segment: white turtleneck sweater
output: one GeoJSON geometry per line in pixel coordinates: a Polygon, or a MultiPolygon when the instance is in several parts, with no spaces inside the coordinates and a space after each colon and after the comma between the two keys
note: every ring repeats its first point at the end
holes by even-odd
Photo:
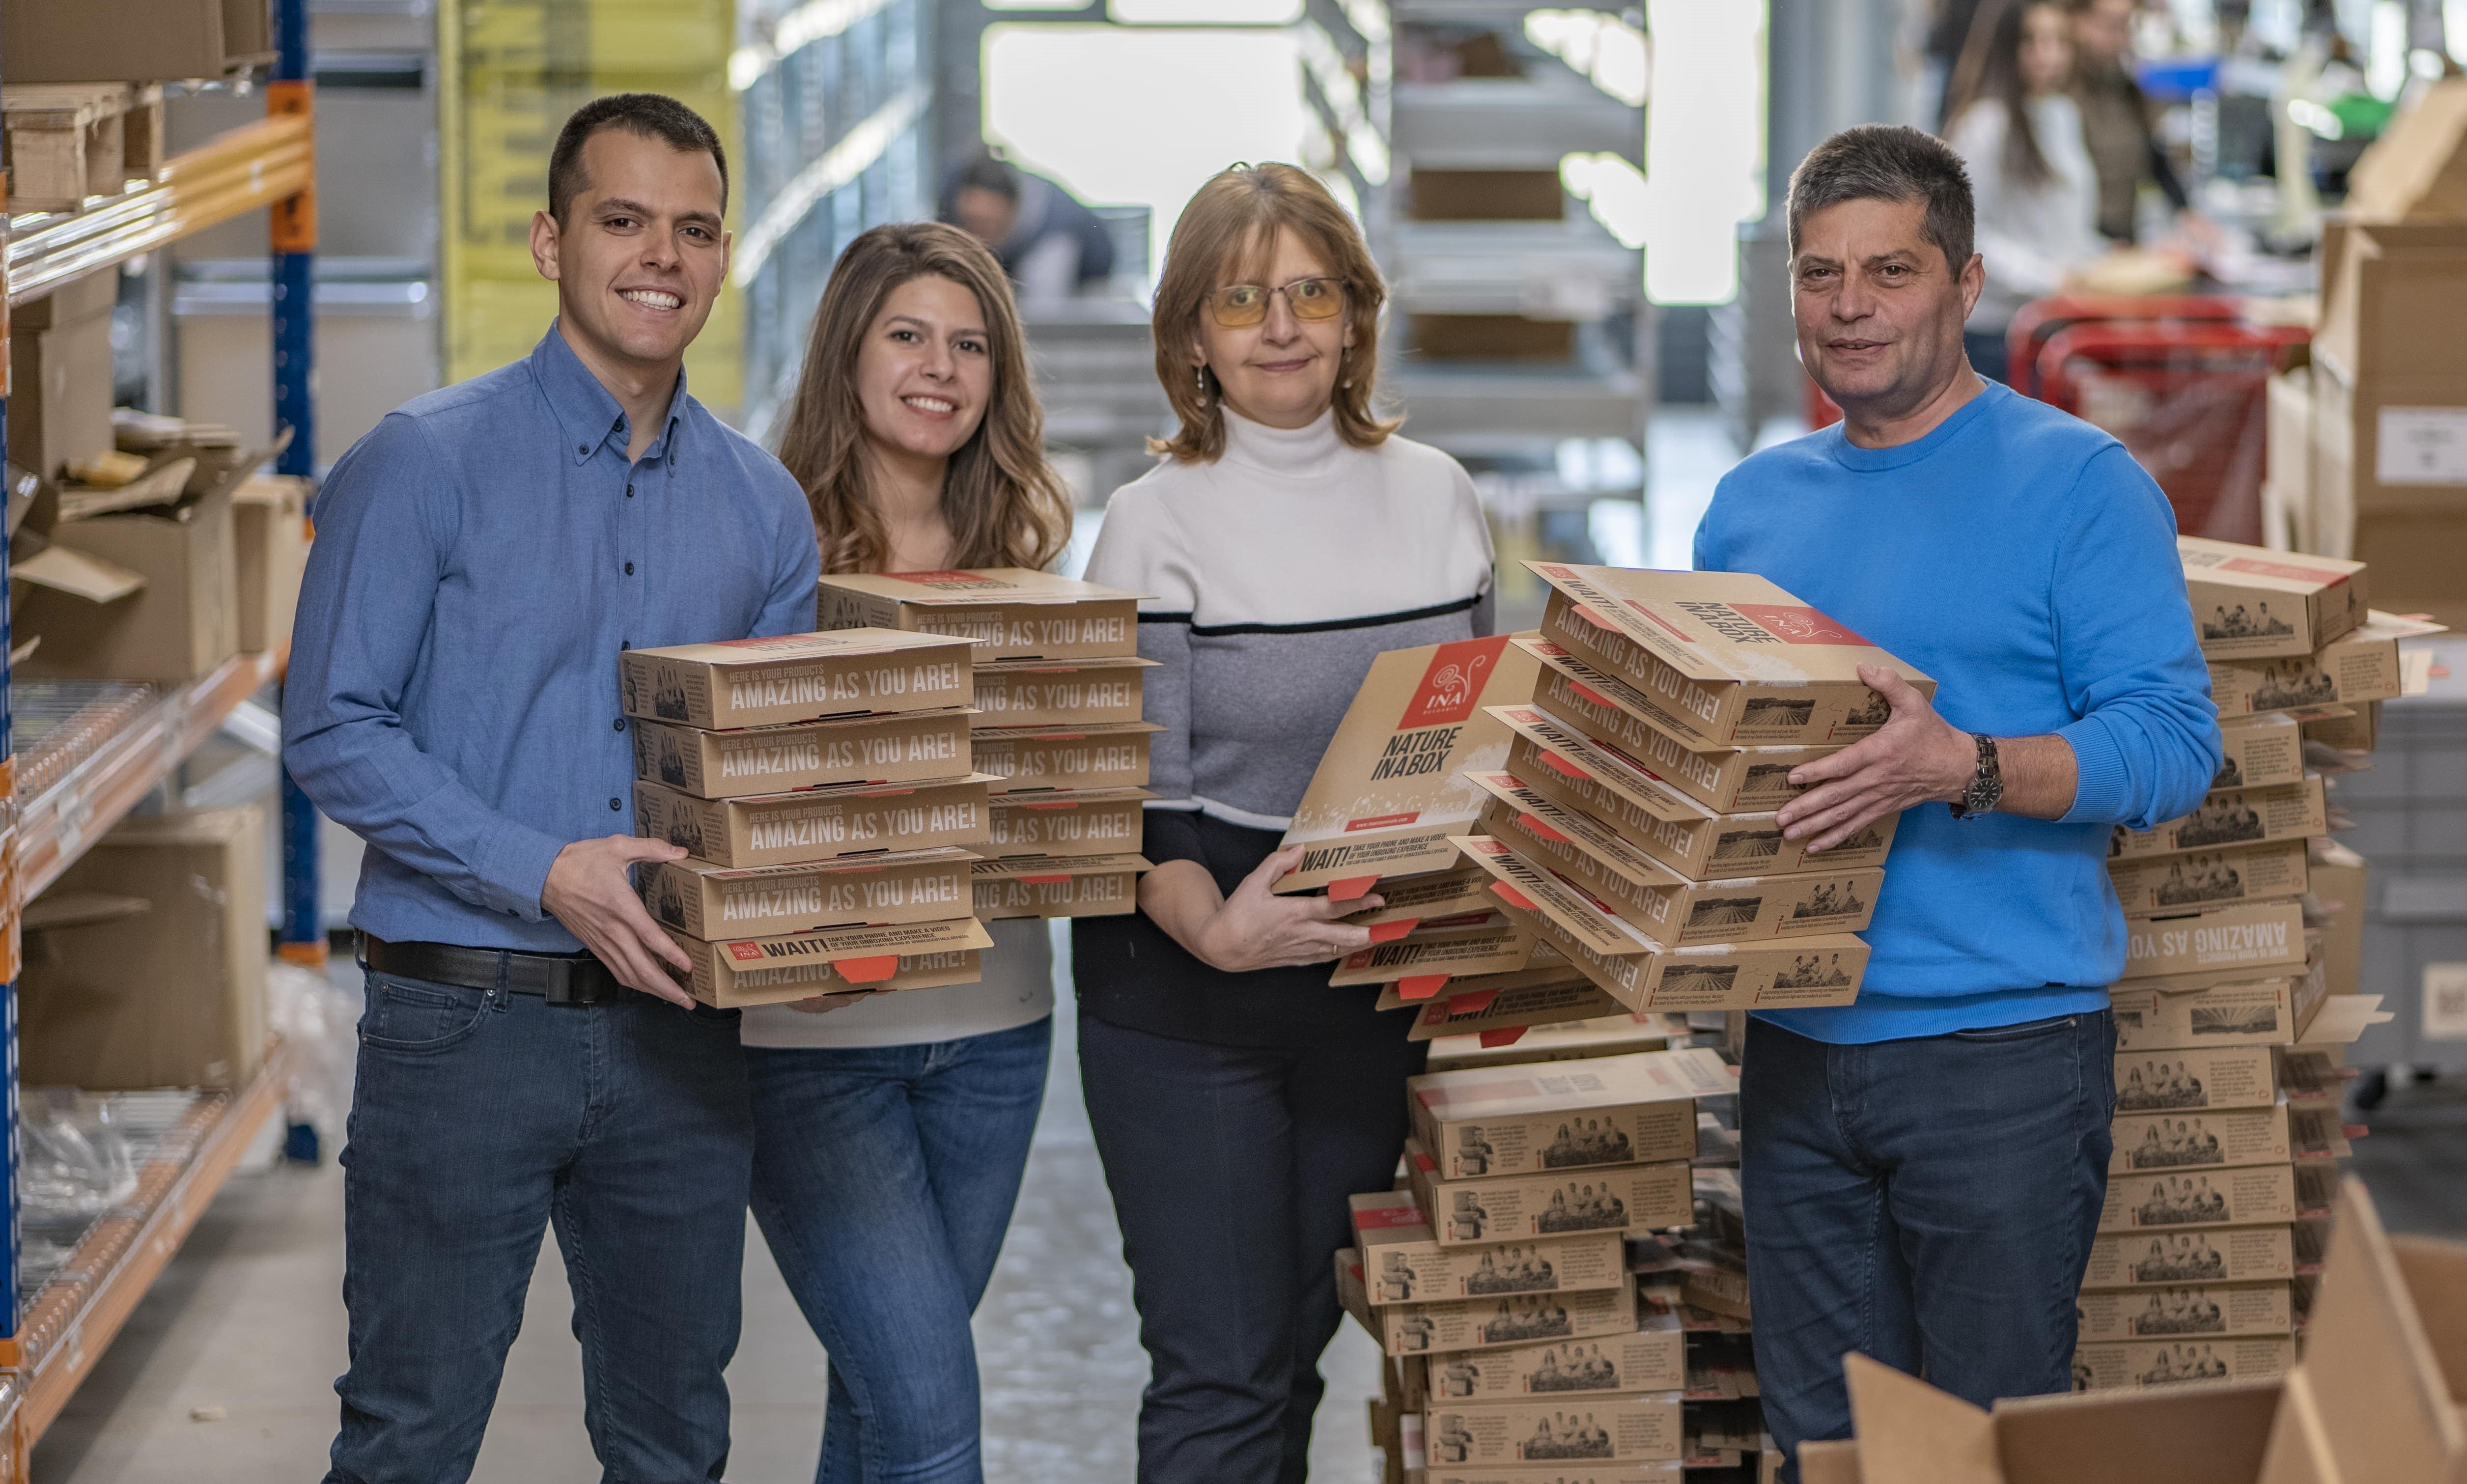
{"type": "Polygon", "coordinates": [[[2068,273],[2086,266],[2108,251],[2097,230],[2098,184],[2076,104],[2069,95],[2053,94],[2031,99],[2026,105],[2034,138],[2051,172],[2044,182],[2025,183],[2010,177],[2003,159],[2009,121],[2004,103],[1988,98],[1973,104],[1948,128],[1947,143],[1961,156],[1971,177],[1975,200],[1976,246],[1982,257],[1986,283],[1966,327],[1975,332],[2003,332],[2024,304],[2059,292],[2068,273]]]}

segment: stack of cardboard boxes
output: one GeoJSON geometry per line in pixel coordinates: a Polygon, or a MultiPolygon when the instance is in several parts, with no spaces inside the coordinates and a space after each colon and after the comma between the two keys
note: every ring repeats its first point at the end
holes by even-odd
{"type": "Polygon", "coordinates": [[[975,911],[984,919],[1121,914],[1134,911],[1137,876],[1151,866],[1139,853],[1154,724],[1143,720],[1144,661],[1136,656],[1138,595],[1024,569],[980,569],[881,574],[829,574],[820,581],[819,624],[825,631],[869,626],[964,641],[969,647],[976,708],[971,733],[976,767],[989,777],[988,831],[972,872],[975,911]]]}
{"type": "Polygon", "coordinates": [[[842,1004],[869,992],[976,981],[987,935],[971,911],[970,847],[985,842],[988,778],[971,768],[972,677],[966,641],[885,630],[862,629],[628,651],[621,657],[622,705],[635,740],[635,833],[684,846],[690,858],[642,870],[638,885],[647,909],[693,960],[688,987],[696,999],[721,1008],[837,997],[842,1004]]]}

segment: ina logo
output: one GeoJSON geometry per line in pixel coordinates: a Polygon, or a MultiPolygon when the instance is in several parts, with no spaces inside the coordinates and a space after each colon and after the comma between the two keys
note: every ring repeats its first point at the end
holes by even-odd
{"type": "Polygon", "coordinates": [[[1797,605],[1736,603],[1731,605],[1735,612],[1787,643],[1872,647],[1870,642],[1836,619],[1812,607],[1797,605]]]}
{"type": "Polygon", "coordinates": [[[1401,731],[1460,722],[1468,719],[1507,641],[1505,635],[1437,645],[1424,674],[1396,729],[1401,731]]]}

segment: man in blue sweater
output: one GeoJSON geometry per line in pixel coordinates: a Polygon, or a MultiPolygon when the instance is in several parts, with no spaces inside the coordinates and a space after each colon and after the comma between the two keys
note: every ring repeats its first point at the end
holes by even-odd
{"type": "Polygon", "coordinates": [[[2077,1291],[2104,1196],[2115,1092],[2108,988],[2125,966],[2126,928],[2103,863],[2113,825],[2149,826],[2194,808],[2222,753],[2164,496],[2114,438],[1980,377],[1964,362],[1961,330],[1988,271],[1972,249],[1973,199],[1960,161],[1939,142],[1910,128],[1864,125],[1826,140],[1795,171],[1787,200],[1796,322],[1803,365],[1845,413],[1842,424],[1753,456],[1723,480],[1696,535],[1696,566],[1764,574],[1938,679],[1935,707],[1888,670],[1861,673],[1893,707],[1877,734],[1792,775],[1807,790],[1779,813],[1786,834],[1827,847],[1883,815],[1905,809],[1873,916],[1866,987],[1851,1006],[1761,1013],[1750,1023],[1742,1087],[1744,1173],[1759,1377],[1770,1428],[1784,1449],[1850,1432],[1841,1357],[1857,1349],[1975,1401],[2069,1389],[2077,1291]]]}

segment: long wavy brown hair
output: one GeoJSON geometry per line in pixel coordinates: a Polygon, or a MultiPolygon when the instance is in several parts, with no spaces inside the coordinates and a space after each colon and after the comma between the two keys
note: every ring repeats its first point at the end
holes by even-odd
{"type": "Polygon", "coordinates": [[[1150,441],[1149,450],[1186,463],[1214,461],[1226,443],[1221,389],[1211,371],[1193,366],[1188,356],[1205,304],[1216,287],[1244,274],[1263,275],[1279,232],[1291,232],[1346,284],[1347,321],[1354,342],[1345,349],[1333,397],[1336,430],[1348,446],[1374,448],[1402,423],[1402,417],[1382,418],[1374,410],[1379,319],[1385,297],[1384,282],[1357,226],[1318,179],[1295,166],[1274,162],[1231,167],[1207,182],[1185,208],[1170,236],[1154,301],[1152,329],[1157,375],[1181,426],[1173,438],[1150,441]]]}
{"type": "Polygon", "coordinates": [[[993,374],[990,402],[976,432],[950,457],[939,504],[953,537],[952,566],[1045,568],[1069,539],[1073,505],[1067,486],[1043,455],[1041,409],[1028,371],[1025,341],[1007,276],[989,251],[968,233],[941,223],[914,222],[881,225],[859,235],[840,256],[816,314],[778,456],[807,493],[826,573],[883,571],[890,555],[889,532],[874,500],[855,369],[862,342],[893,289],[918,277],[941,277],[971,291],[984,316],[993,374]]]}

